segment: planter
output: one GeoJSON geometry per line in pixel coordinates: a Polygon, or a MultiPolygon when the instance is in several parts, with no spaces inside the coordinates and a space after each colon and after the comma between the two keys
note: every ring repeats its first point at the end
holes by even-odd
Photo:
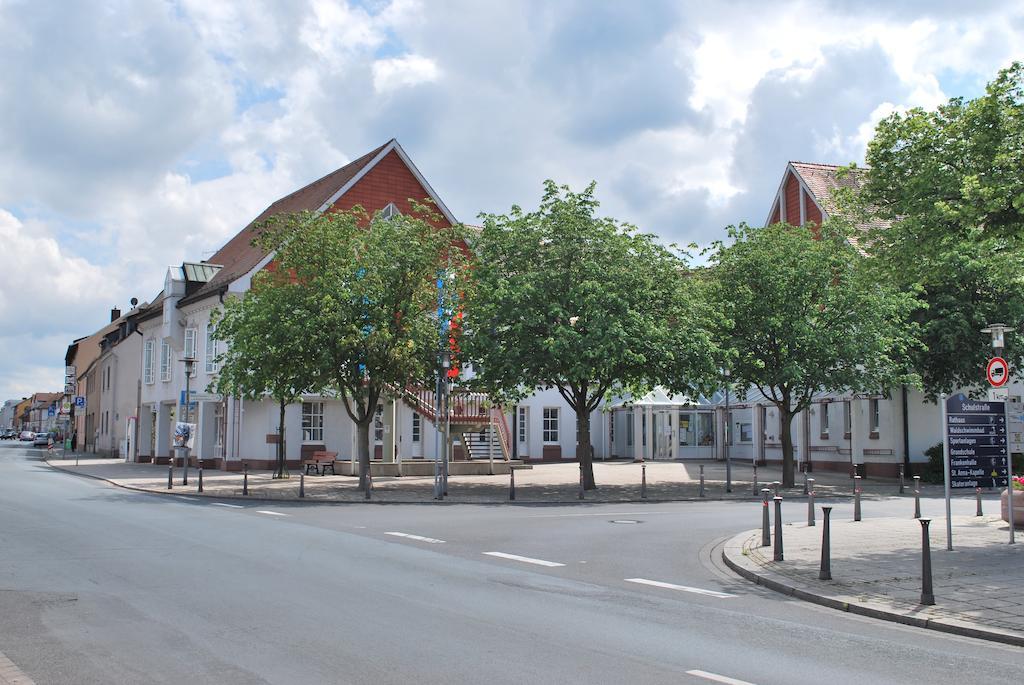
{"type": "MultiPolygon", "coordinates": [[[[1024,527],[1024,490],[1013,490],[1014,523],[1014,527],[1024,527]]],[[[1008,490],[1004,490],[1001,495],[1001,518],[1005,521],[1009,521],[1008,504],[1008,490]]]]}

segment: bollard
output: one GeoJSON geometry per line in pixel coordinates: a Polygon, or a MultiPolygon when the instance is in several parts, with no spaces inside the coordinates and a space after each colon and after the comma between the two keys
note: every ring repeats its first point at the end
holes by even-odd
{"type": "Polygon", "coordinates": [[[773,500],[775,504],[775,539],[773,561],[784,561],[783,550],[783,539],[782,530],[781,509],[783,497],[775,496],[773,500]]]}
{"type": "Polygon", "coordinates": [[[203,492],[203,462],[200,458],[198,465],[198,492],[201,493],[203,492]]]}
{"type": "Polygon", "coordinates": [[[243,496],[248,496],[248,484],[247,463],[243,461],[243,488],[242,492],[243,496]]]}
{"type": "Polygon", "coordinates": [[[830,562],[830,518],[831,506],[823,506],[823,528],[821,554],[819,577],[820,580],[832,580],[830,562]]]}
{"type": "Polygon", "coordinates": [[[699,489],[699,495],[701,498],[705,497],[705,486],[704,465],[700,465],[699,468],[700,472],[699,489]]]}
{"type": "Polygon", "coordinates": [[[579,483],[578,500],[584,500],[584,491],[583,472],[581,467],[579,478],[579,483]]]}
{"type": "Polygon", "coordinates": [[[981,489],[979,486],[976,490],[976,517],[983,517],[982,501],[981,494],[981,489]]]}
{"type": "Polygon", "coordinates": [[[804,483],[803,484],[803,495],[809,495],[808,479],[807,473],[805,469],[803,472],[804,483]]]}
{"type": "Polygon", "coordinates": [[[899,494],[904,494],[905,490],[904,466],[901,464],[899,468],[899,494]]]}
{"type": "Polygon", "coordinates": [[[933,592],[930,550],[929,529],[930,519],[920,518],[922,533],[922,589],[920,603],[923,605],[934,605],[935,601],[933,592]]]}
{"type": "Polygon", "coordinates": [[[753,493],[755,496],[759,493],[757,470],[757,466],[756,461],[753,465],[753,493]]]}
{"type": "Polygon", "coordinates": [[[774,497],[778,497],[779,495],[779,489],[781,485],[781,481],[775,481],[771,484],[774,490],[774,497]]]}
{"type": "Polygon", "coordinates": [[[647,485],[646,478],[646,463],[642,463],[642,471],[641,492],[640,496],[642,500],[647,498],[646,489],[647,485]]]}
{"type": "Polygon", "coordinates": [[[920,476],[914,475],[914,496],[915,500],[914,513],[914,518],[921,519],[920,498],[920,476]]]}
{"type": "Polygon", "coordinates": [[[366,477],[366,487],[364,493],[364,500],[368,501],[371,500],[372,494],[372,472],[368,467],[366,477]]]}
{"type": "Polygon", "coordinates": [[[808,519],[807,526],[812,527],[816,526],[814,510],[814,501],[815,493],[813,487],[816,479],[809,479],[808,506],[808,519]]]}
{"type": "Polygon", "coordinates": [[[515,485],[515,481],[514,477],[515,469],[510,467],[510,473],[509,496],[509,501],[514,501],[516,498],[515,485]]]}
{"type": "Polygon", "coordinates": [[[168,478],[167,489],[172,491],[173,487],[173,465],[169,465],[168,474],[168,478]]]}
{"type": "Polygon", "coordinates": [[[855,483],[854,488],[854,521],[861,521],[861,489],[860,484],[862,476],[854,476],[855,483]]]}
{"type": "Polygon", "coordinates": [[[762,524],[762,547],[767,547],[771,546],[770,518],[769,505],[769,501],[770,489],[766,488],[761,490],[763,507],[762,524]]]}
{"type": "Polygon", "coordinates": [[[182,452],[183,456],[183,472],[182,485],[184,486],[188,485],[189,460],[188,456],[184,456],[186,452],[182,452]]]}
{"type": "Polygon", "coordinates": [[[298,494],[299,498],[304,498],[305,496],[304,481],[304,477],[305,473],[300,473],[299,490],[298,494]]]}

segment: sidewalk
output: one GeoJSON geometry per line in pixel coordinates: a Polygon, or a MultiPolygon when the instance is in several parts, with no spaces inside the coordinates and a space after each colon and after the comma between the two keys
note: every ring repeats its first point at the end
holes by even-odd
{"type": "Polygon", "coordinates": [[[822,529],[819,508],[817,526],[809,527],[804,523],[785,524],[783,533],[784,561],[773,562],[773,547],[761,547],[761,530],[748,531],[731,538],[722,549],[724,562],[741,576],[771,589],[836,609],[930,629],[1024,646],[1024,530],[1018,533],[1018,544],[1008,545],[1008,526],[997,516],[953,517],[953,552],[946,550],[946,518],[934,518],[929,529],[935,606],[921,606],[922,535],[920,522],[912,518],[877,518],[854,522],[845,517],[831,520],[831,581],[819,580],[822,529]]]}
{"type": "MultiPolygon", "coordinates": [[[[644,471],[641,464],[628,461],[595,462],[594,469],[598,490],[584,493],[585,502],[612,502],[700,500],[700,467],[705,467],[705,500],[754,499],[753,471],[749,463],[732,465],[733,487],[731,493],[725,493],[725,466],[723,462],[646,462],[646,492],[640,487],[644,471]]],[[[574,462],[540,463],[515,471],[516,503],[560,503],[579,502],[579,466],[574,462]]],[[[80,455],[80,465],[76,467],[73,456],[46,460],[53,467],[105,480],[122,487],[167,494],[167,466],[127,463],[119,459],[95,459],[80,455]]],[[[450,476],[447,503],[503,503],[509,501],[509,475],[450,476]]],[[[433,476],[375,477],[372,501],[396,503],[433,502],[433,476]]],[[[356,477],[308,475],[304,478],[306,499],[337,502],[365,502],[365,494],[356,489],[358,481],[356,477]]],[[[272,480],[270,471],[250,471],[248,479],[249,499],[298,500],[300,472],[292,472],[290,479],[272,480]]],[[[242,473],[208,470],[204,474],[204,495],[215,497],[242,497],[243,479],[242,473]]],[[[839,497],[852,495],[853,481],[844,473],[814,473],[815,489],[820,497],[839,497]]],[[[893,480],[872,480],[863,482],[864,497],[897,495],[898,487],[893,480]]],[[[174,494],[197,495],[198,470],[194,467],[189,469],[189,484],[182,487],[182,469],[174,469],[174,494]]],[[[780,468],[759,467],[758,488],[782,477],[780,468]]],[[[803,476],[798,474],[797,487],[780,492],[788,497],[800,497],[803,492],[803,476]]],[[[941,486],[922,487],[922,493],[940,493],[941,486]]],[[[907,497],[913,486],[907,485],[907,497]]]]}

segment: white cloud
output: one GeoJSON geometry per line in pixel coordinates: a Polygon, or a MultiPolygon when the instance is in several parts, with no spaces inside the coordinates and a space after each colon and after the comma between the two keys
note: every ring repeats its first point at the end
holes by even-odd
{"type": "Polygon", "coordinates": [[[375,61],[372,66],[374,90],[378,93],[384,93],[401,88],[435,81],[440,77],[440,72],[435,62],[431,59],[416,55],[408,55],[403,57],[379,60],[375,61]]]}

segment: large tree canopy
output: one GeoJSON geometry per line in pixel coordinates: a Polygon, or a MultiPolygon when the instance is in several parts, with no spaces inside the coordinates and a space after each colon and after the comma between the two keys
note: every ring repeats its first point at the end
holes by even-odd
{"type": "Polygon", "coordinates": [[[310,327],[315,306],[307,291],[292,281],[269,272],[262,272],[256,276],[250,290],[242,297],[230,297],[225,300],[223,311],[214,312],[215,338],[226,342],[226,349],[217,357],[220,368],[214,386],[217,392],[258,401],[268,394],[279,404],[279,433],[276,477],[286,476],[284,415],[286,406],[300,398],[302,394],[319,385],[317,368],[309,362],[316,354],[310,327]]]}
{"type": "Polygon", "coordinates": [[[765,228],[729,227],[730,244],[716,243],[710,255],[713,298],[724,317],[716,333],[733,378],[743,387],[754,386],[780,410],[784,484],[794,485],[793,443],[790,430],[792,418],[811,403],[816,394],[824,392],[878,392],[910,380],[906,370],[916,338],[913,326],[906,323],[917,302],[912,293],[898,291],[874,280],[862,257],[835,227],[827,223],[815,232],[809,228],[777,224],[765,228]]]}
{"type": "Polygon", "coordinates": [[[687,277],[683,257],[657,244],[651,236],[609,218],[598,218],[593,183],[579,194],[548,180],[539,210],[529,213],[516,206],[506,215],[483,215],[484,227],[474,242],[473,281],[466,308],[464,348],[476,371],[475,382],[500,400],[509,401],[524,397],[539,388],[556,388],[577,414],[577,452],[587,489],[594,488],[589,415],[611,391],[640,393],[658,382],[678,391],[690,391],[706,382],[713,369],[714,351],[705,324],[707,311],[698,295],[698,283],[687,277]]]}
{"type": "Polygon", "coordinates": [[[439,332],[434,314],[436,299],[435,278],[440,269],[456,268],[465,261],[459,229],[439,226],[429,208],[416,204],[413,215],[369,216],[359,208],[349,212],[301,213],[279,217],[268,225],[259,240],[266,249],[273,250],[278,267],[304,289],[316,304],[307,326],[314,351],[308,362],[316,368],[321,387],[340,394],[347,412],[356,424],[361,487],[365,489],[370,460],[370,429],[380,397],[387,388],[402,389],[409,384],[428,381],[436,371],[439,332]]]}
{"type": "MultiPolygon", "coordinates": [[[[984,379],[984,363],[990,352],[988,338],[979,332],[987,323],[1007,323],[1019,331],[1024,320],[1024,79],[1024,66],[1015,63],[988,85],[985,95],[970,102],[957,97],[933,111],[914,109],[904,114],[894,114],[880,122],[867,149],[863,188],[849,199],[864,216],[882,220],[864,243],[875,262],[879,277],[903,288],[921,287],[927,307],[915,313],[925,347],[917,354],[915,365],[931,395],[977,385],[984,379]]],[[[1019,335],[1008,335],[1006,353],[1013,367],[1024,363],[1024,342],[1019,335]]]]}

